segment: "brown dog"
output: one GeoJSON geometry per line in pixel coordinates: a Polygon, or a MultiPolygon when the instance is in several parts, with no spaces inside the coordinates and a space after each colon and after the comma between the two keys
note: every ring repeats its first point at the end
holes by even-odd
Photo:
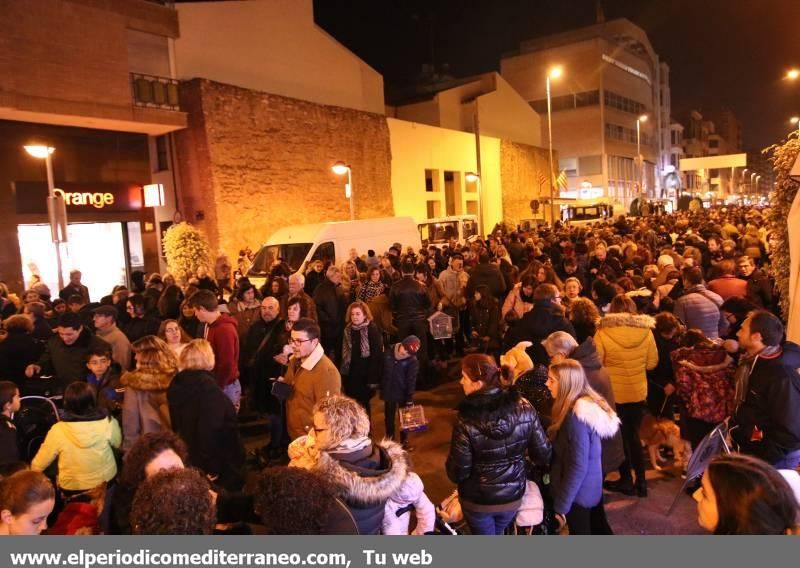
{"type": "Polygon", "coordinates": [[[674,466],[685,470],[692,452],[689,442],[681,439],[679,427],[672,421],[662,418],[656,418],[651,415],[645,415],[642,419],[639,432],[642,445],[647,447],[651,463],[655,469],[659,471],[663,469],[660,464],[667,461],[660,458],[659,447],[666,444],[672,448],[674,456],[674,466]]]}

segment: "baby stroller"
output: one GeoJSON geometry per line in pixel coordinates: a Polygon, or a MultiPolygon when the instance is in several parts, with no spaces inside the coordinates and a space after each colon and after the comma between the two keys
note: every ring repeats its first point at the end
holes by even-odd
{"type": "Polygon", "coordinates": [[[20,411],[14,414],[14,423],[17,429],[21,460],[28,462],[32,461],[38,451],[51,427],[60,420],[59,410],[57,404],[62,401],[62,396],[50,397],[34,395],[20,398],[21,406],[20,411]]]}

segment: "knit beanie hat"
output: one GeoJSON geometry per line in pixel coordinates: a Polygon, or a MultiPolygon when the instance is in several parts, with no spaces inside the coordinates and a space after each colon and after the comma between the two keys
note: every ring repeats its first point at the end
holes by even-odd
{"type": "Polygon", "coordinates": [[[418,337],[414,335],[410,335],[401,342],[405,350],[410,354],[414,354],[418,352],[421,346],[421,342],[418,337]]]}

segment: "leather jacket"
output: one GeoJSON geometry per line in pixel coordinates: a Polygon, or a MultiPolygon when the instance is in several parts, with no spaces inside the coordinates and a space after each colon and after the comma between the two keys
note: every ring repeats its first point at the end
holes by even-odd
{"type": "Polygon", "coordinates": [[[410,276],[404,276],[403,278],[392,285],[389,297],[390,301],[390,305],[395,317],[396,326],[402,323],[425,321],[428,315],[431,306],[430,297],[425,287],[410,276]]]}
{"type": "Polygon", "coordinates": [[[544,467],[549,464],[552,450],[550,442],[533,406],[515,390],[507,391],[495,388],[467,396],[460,405],[446,464],[447,474],[451,481],[458,484],[458,490],[462,503],[485,505],[502,505],[521,499],[525,491],[527,468],[526,453],[536,466],[544,467]]]}

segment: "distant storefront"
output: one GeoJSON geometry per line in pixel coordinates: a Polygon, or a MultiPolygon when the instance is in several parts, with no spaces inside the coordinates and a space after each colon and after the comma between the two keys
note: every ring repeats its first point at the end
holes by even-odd
{"type": "Polygon", "coordinates": [[[68,222],[68,242],[62,244],[61,254],[65,282],[71,269],[80,269],[93,300],[98,300],[118,284],[128,284],[132,270],[158,270],[156,227],[152,208],[143,208],[143,186],[151,181],[146,136],[131,134],[0,121],[0,225],[0,238],[10,245],[0,255],[1,278],[15,289],[26,289],[35,273],[49,286],[53,295],[57,294],[57,271],[56,254],[48,221],[46,171],[43,161],[32,158],[25,153],[22,145],[41,139],[56,149],[53,155],[55,188],[65,200],[68,222]]]}

